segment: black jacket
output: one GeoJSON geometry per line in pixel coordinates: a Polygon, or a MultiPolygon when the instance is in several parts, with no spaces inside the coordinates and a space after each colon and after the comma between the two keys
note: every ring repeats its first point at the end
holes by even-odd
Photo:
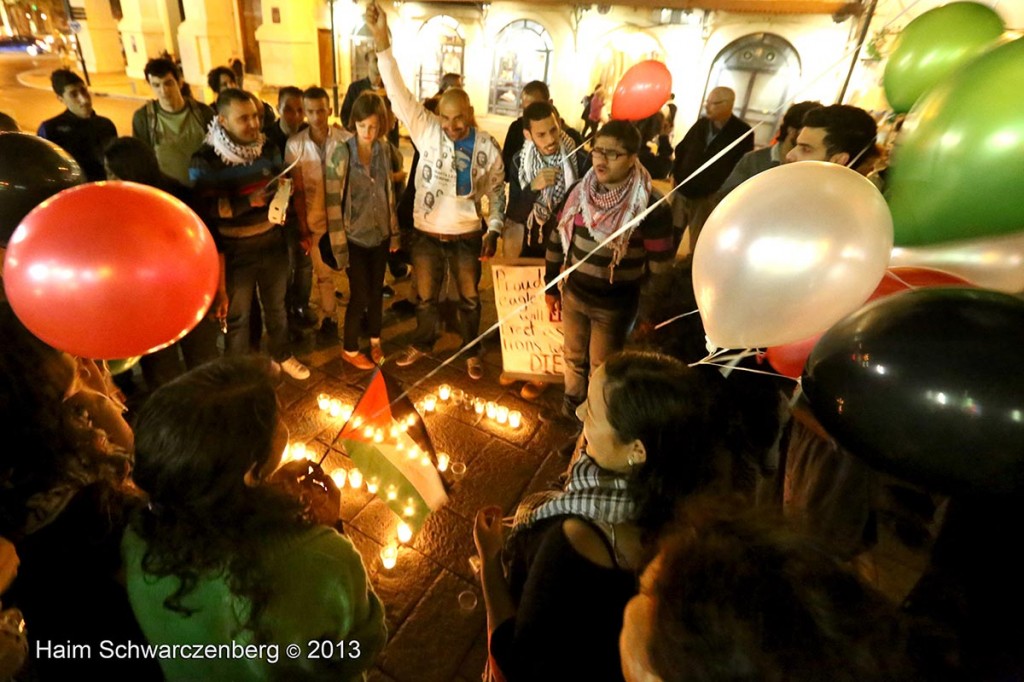
{"type": "MultiPolygon", "coordinates": [[[[708,118],[702,117],[691,127],[675,150],[675,162],[673,168],[674,183],[679,183],[708,160],[717,154],[735,140],[749,131],[751,126],[733,115],[708,144],[707,140],[712,124],[708,118]]],[[[688,197],[705,197],[712,194],[718,190],[744,154],[753,150],[754,140],[752,134],[748,136],[712,165],[680,188],[679,192],[688,197]]]]}

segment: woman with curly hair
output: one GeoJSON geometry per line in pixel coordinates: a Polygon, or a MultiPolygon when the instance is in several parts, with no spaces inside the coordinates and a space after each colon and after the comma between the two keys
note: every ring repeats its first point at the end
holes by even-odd
{"type": "MultiPolygon", "coordinates": [[[[140,640],[141,634],[118,576],[120,561],[119,544],[128,508],[139,498],[130,481],[132,434],[104,375],[94,362],[74,357],[50,347],[29,333],[5,301],[0,304],[0,426],[6,443],[0,454],[0,535],[13,541],[20,563],[16,580],[4,597],[4,606],[20,608],[28,627],[30,651],[38,654],[37,643],[53,642],[89,645],[95,653],[101,640],[140,640]]],[[[99,656],[73,660],[41,654],[29,663],[38,679],[74,679],[88,672],[149,680],[160,672],[151,662],[102,660],[99,656]]]]}
{"type": "Polygon", "coordinates": [[[691,368],[668,356],[626,350],[608,359],[591,377],[587,399],[576,412],[583,423],[584,445],[570,469],[565,490],[529,496],[518,508],[508,544],[504,538],[500,508],[486,508],[477,513],[474,535],[480,557],[492,661],[506,680],[622,680],[616,646],[625,604],[636,593],[636,580],[646,552],[662,529],[671,521],[677,503],[696,492],[729,487],[737,459],[750,455],[754,440],[717,369],[691,368]],[[502,562],[503,549],[509,558],[507,577],[502,562]]]}
{"type": "MultiPolygon", "coordinates": [[[[328,525],[315,525],[292,495],[266,482],[281,461],[288,437],[267,365],[254,357],[221,358],[194,370],[158,389],[141,408],[136,424],[136,482],[149,496],[149,505],[133,516],[122,546],[130,601],[149,642],[155,645],[266,645],[262,656],[247,658],[220,656],[198,660],[181,657],[160,660],[166,677],[172,680],[354,679],[371,666],[386,637],[381,604],[368,585],[361,557],[350,541],[328,525]],[[283,655],[286,643],[299,644],[307,654],[309,640],[346,641],[346,653],[316,660],[305,655],[294,661],[283,655]]],[[[341,498],[334,497],[335,521],[341,498]]]]}

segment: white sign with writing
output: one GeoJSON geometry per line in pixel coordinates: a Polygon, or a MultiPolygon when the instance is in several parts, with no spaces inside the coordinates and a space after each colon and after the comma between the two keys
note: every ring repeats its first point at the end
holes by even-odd
{"type": "Polygon", "coordinates": [[[563,381],[563,337],[560,319],[551,319],[543,294],[545,265],[543,259],[507,259],[492,261],[491,265],[498,318],[503,321],[500,328],[503,368],[505,374],[513,378],[528,380],[540,380],[553,383],[563,381]]]}

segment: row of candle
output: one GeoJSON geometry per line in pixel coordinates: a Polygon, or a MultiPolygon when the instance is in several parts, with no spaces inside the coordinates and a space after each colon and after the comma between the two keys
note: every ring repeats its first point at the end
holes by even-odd
{"type": "Polygon", "coordinates": [[[493,401],[484,401],[482,398],[467,396],[459,389],[453,389],[449,384],[443,384],[438,387],[437,395],[429,394],[421,402],[424,412],[431,413],[435,411],[439,400],[443,402],[451,402],[456,405],[465,404],[472,407],[476,414],[483,415],[499,424],[505,424],[514,429],[518,429],[522,425],[523,415],[519,410],[511,410],[506,406],[499,405],[493,401]]]}

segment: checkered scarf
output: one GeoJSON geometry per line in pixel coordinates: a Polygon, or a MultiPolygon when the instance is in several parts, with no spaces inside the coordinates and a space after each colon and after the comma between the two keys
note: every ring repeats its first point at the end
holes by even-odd
{"type": "Polygon", "coordinates": [[[206,136],[205,142],[214,148],[217,155],[228,165],[245,165],[253,163],[261,156],[265,137],[261,132],[258,141],[251,144],[240,144],[233,141],[215,116],[210,123],[206,136]]]}
{"type": "Polygon", "coordinates": [[[550,155],[543,155],[532,141],[526,140],[521,151],[521,161],[519,171],[520,186],[525,189],[529,187],[540,171],[546,168],[561,168],[563,172],[556,176],[556,184],[545,188],[540,193],[526,221],[527,244],[532,245],[540,242],[541,227],[547,222],[553,210],[564,198],[568,187],[572,186],[577,181],[577,170],[575,165],[574,142],[565,131],[560,131],[559,150],[550,155]]]}
{"type": "MultiPolygon", "coordinates": [[[[596,242],[602,242],[646,209],[652,188],[652,179],[647,170],[636,160],[629,177],[622,185],[609,191],[601,192],[593,169],[570,191],[558,224],[558,231],[566,258],[570,254],[576,214],[580,214],[583,222],[596,242]]],[[[634,225],[609,244],[612,254],[609,265],[610,281],[614,281],[614,269],[626,253],[632,233],[635,229],[634,225]]]]}
{"type": "Polygon", "coordinates": [[[572,467],[564,491],[544,491],[530,495],[521,502],[515,514],[512,533],[516,534],[543,519],[564,515],[582,516],[590,520],[613,523],[633,520],[636,512],[635,502],[627,494],[628,476],[607,471],[598,466],[586,452],[584,444],[579,457],[572,467]]]}

